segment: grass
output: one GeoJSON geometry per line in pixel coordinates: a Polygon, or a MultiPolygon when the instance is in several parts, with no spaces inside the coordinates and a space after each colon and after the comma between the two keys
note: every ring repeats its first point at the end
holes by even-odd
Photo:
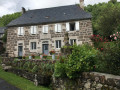
{"type": "MultiPolygon", "coordinates": [[[[22,90],[51,90],[51,89],[47,87],[39,86],[38,87],[33,84],[34,83],[28,80],[18,76],[12,73],[3,71],[0,65],[0,78],[3,79],[12,85],[13,85],[21,89],[22,90]]],[[[0,58],[0,63],[1,61],[1,56],[0,58]]]]}
{"type": "MultiPolygon", "coordinates": [[[[52,56],[47,56],[47,60],[52,60],[52,56]]],[[[40,59],[40,56],[35,56],[35,59],[40,59]]],[[[58,58],[58,56],[55,56],[56,61],[58,58]]],[[[29,59],[28,55],[26,58],[27,59],[29,59]]],[[[14,58],[17,59],[19,58],[14,58]]]]}

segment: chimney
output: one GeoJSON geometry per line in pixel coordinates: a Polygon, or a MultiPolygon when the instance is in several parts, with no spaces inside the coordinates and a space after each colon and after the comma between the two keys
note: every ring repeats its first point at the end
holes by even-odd
{"type": "Polygon", "coordinates": [[[22,8],[22,13],[23,15],[26,11],[26,10],[23,6],[22,8]]]}
{"type": "Polygon", "coordinates": [[[80,6],[84,11],[84,0],[80,0],[80,6]]]}

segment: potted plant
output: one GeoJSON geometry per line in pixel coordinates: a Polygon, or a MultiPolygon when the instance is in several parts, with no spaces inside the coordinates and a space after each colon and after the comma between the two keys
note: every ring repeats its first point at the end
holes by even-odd
{"type": "Polygon", "coordinates": [[[47,55],[43,54],[43,58],[46,59],[47,57],[47,55]]]}
{"type": "Polygon", "coordinates": [[[43,59],[43,54],[41,52],[40,57],[40,59],[43,59]]]}
{"type": "Polygon", "coordinates": [[[32,59],[35,59],[35,55],[33,54],[31,55],[32,59]]]}
{"type": "Polygon", "coordinates": [[[22,58],[22,59],[26,59],[26,58],[25,54],[22,58]]]}
{"type": "Polygon", "coordinates": [[[29,55],[29,59],[32,59],[32,57],[30,53],[29,55]]]}
{"type": "Polygon", "coordinates": [[[56,51],[52,50],[48,53],[50,53],[51,56],[52,54],[52,60],[55,60],[55,52],[56,51]]]}

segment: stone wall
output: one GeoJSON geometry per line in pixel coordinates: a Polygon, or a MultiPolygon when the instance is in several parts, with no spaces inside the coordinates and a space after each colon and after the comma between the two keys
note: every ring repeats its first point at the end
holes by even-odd
{"type": "MultiPolygon", "coordinates": [[[[62,27],[62,32],[58,33],[55,32],[55,23],[53,24],[47,24],[49,25],[49,29],[48,34],[43,34],[42,31],[42,26],[44,25],[37,25],[37,34],[35,35],[31,35],[30,32],[30,26],[24,26],[24,35],[22,36],[18,36],[18,32],[17,32],[18,27],[9,27],[8,29],[7,36],[8,34],[7,41],[7,51],[9,54],[9,56],[14,57],[14,56],[17,57],[18,55],[18,47],[19,43],[22,43],[23,45],[23,53],[24,55],[28,55],[34,53],[34,54],[41,53],[42,53],[42,45],[46,43],[46,41],[48,45],[49,43],[49,51],[54,49],[57,53],[60,53],[60,49],[56,49],[55,41],[57,40],[61,40],[62,42],[62,46],[64,46],[64,35],[66,31],[66,22],[62,22],[64,23],[61,23],[62,27]],[[35,50],[31,50],[30,47],[30,42],[32,42],[33,41],[37,43],[37,49],[35,50]]],[[[90,36],[93,34],[92,25],[91,20],[83,20],[79,21],[80,23],[80,30],[78,31],[69,31],[69,39],[76,39],[76,43],[79,44],[77,45],[87,43],[92,44],[92,43],[89,37],[90,36]]]]}
{"type": "Polygon", "coordinates": [[[67,78],[53,78],[53,84],[52,82],[53,88],[53,90],[120,90],[120,76],[110,75],[112,74],[106,74],[94,72],[89,73],[85,72],[87,73],[83,73],[82,76],[81,76],[77,79],[71,80],[67,78]]]}

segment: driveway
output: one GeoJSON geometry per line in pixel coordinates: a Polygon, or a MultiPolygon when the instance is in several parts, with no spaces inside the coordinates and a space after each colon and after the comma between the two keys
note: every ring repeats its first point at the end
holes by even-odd
{"type": "Polygon", "coordinates": [[[15,86],[11,85],[2,79],[0,79],[0,90],[21,90],[17,88],[15,86]]]}

